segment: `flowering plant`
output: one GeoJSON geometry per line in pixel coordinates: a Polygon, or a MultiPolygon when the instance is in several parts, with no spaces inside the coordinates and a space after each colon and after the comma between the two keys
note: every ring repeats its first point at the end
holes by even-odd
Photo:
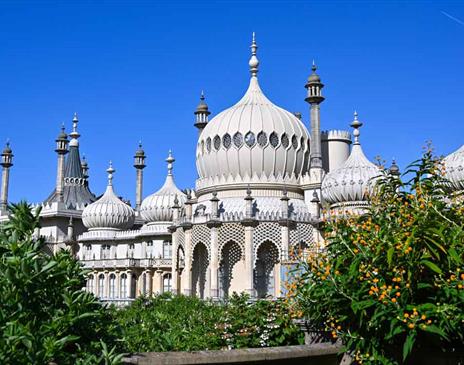
{"type": "Polygon", "coordinates": [[[298,270],[300,276],[294,298],[309,320],[324,327],[331,332],[333,338],[341,338],[347,350],[359,364],[378,364],[423,363],[420,359],[424,354],[462,351],[464,340],[464,206],[462,196],[450,194],[449,186],[443,178],[443,168],[430,150],[423,155],[422,159],[411,164],[403,176],[411,178],[406,181],[387,172],[378,180],[376,193],[370,198],[370,207],[367,214],[358,216],[350,215],[327,221],[325,229],[327,247],[323,252],[312,256],[302,262],[298,270]]]}

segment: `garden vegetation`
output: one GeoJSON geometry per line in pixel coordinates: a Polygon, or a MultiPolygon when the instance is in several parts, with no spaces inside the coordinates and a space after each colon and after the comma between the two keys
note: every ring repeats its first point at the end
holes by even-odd
{"type": "Polygon", "coordinates": [[[298,326],[294,324],[287,305],[283,300],[250,302],[246,295],[233,295],[227,303],[215,303],[194,298],[167,294],[148,298],[142,296],[126,308],[104,307],[93,294],[84,291],[86,272],[67,250],[62,250],[51,257],[43,251],[45,240],[40,237],[35,237],[34,232],[39,226],[39,211],[34,211],[25,203],[10,206],[10,220],[0,228],[0,335],[0,364],[103,364],[107,365],[120,363],[124,354],[148,351],[206,350],[303,344],[304,337],[298,326]]]}
{"type": "Polygon", "coordinates": [[[325,226],[327,246],[325,250],[310,257],[299,266],[298,285],[293,286],[292,296],[311,322],[331,332],[334,339],[341,339],[357,364],[398,364],[409,363],[422,364],[427,357],[451,357],[464,350],[464,211],[463,196],[453,196],[448,184],[443,178],[443,168],[429,149],[420,160],[412,164],[402,177],[394,176],[385,171],[378,181],[376,192],[371,198],[371,206],[366,214],[361,216],[346,215],[327,221],[325,226]]]}

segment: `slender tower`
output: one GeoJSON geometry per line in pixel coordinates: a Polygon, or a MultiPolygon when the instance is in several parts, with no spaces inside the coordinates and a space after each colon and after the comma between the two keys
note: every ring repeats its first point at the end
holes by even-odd
{"type": "Polygon", "coordinates": [[[325,99],[322,95],[321,91],[324,86],[319,76],[316,72],[317,68],[313,60],[312,73],[309,77],[305,87],[307,90],[307,96],[304,100],[310,104],[311,143],[310,148],[310,161],[309,170],[310,182],[308,188],[318,191],[317,192],[320,196],[320,189],[324,175],[324,172],[322,163],[321,142],[320,119],[320,105],[325,99]]]}
{"type": "Polygon", "coordinates": [[[136,211],[139,211],[141,206],[142,201],[143,189],[143,170],[146,166],[145,161],[146,156],[144,150],[143,150],[141,141],[140,140],[138,149],[136,151],[134,158],[134,166],[136,170],[136,208],[135,206],[136,211]]]}
{"type": "Polygon", "coordinates": [[[8,140],[4,149],[1,155],[2,177],[2,186],[0,202],[0,214],[6,212],[8,204],[8,199],[9,177],[9,171],[11,166],[13,166],[13,154],[8,140]]]}
{"type": "Polygon", "coordinates": [[[198,129],[200,135],[203,129],[204,129],[208,122],[208,117],[211,113],[208,108],[208,106],[205,101],[205,98],[204,93],[202,90],[200,98],[200,102],[196,109],[194,113],[195,115],[195,121],[194,126],[198,129]]]}
{"type": "Polygon", "coordinates": [[[64,123],[61,128],[61,131],[56,140],[56,147],[55,151],[58,155],[57,164],[56,190],[56,194],[59,202],[63,202],[64,183],[65,161],[65,156],[68,152],[68,140],[67,135],[65,131],[64,123]]]}

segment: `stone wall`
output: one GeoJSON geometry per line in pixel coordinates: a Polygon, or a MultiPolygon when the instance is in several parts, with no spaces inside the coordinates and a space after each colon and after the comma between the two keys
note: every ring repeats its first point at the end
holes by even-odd
{"type": "Polygon", "coordinates": [[[341,357],[339,353],[342,345],[325,343],[311,345],[291,346],[264,348],[240,349],[234,350],[182,352],[146,353],[136,354],[130,357],[124,359],[124,364],[151,365],[159,364],[174,365],[201,364],[267,364],[318,365],[339,365],[341,357]]]}

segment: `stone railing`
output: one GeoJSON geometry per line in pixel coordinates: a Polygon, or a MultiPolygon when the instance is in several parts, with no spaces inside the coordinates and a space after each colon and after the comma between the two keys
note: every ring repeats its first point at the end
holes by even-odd
{"type": "Polygon", "coordinates": [[[142,259],[126,258],[118,258],[114,259],[87,260],[80,260],[84,267],[90,269],[115,268],[152,268],[167,267],[171,267],[171,259],[163,258],[146,258],[142,259]]]}

